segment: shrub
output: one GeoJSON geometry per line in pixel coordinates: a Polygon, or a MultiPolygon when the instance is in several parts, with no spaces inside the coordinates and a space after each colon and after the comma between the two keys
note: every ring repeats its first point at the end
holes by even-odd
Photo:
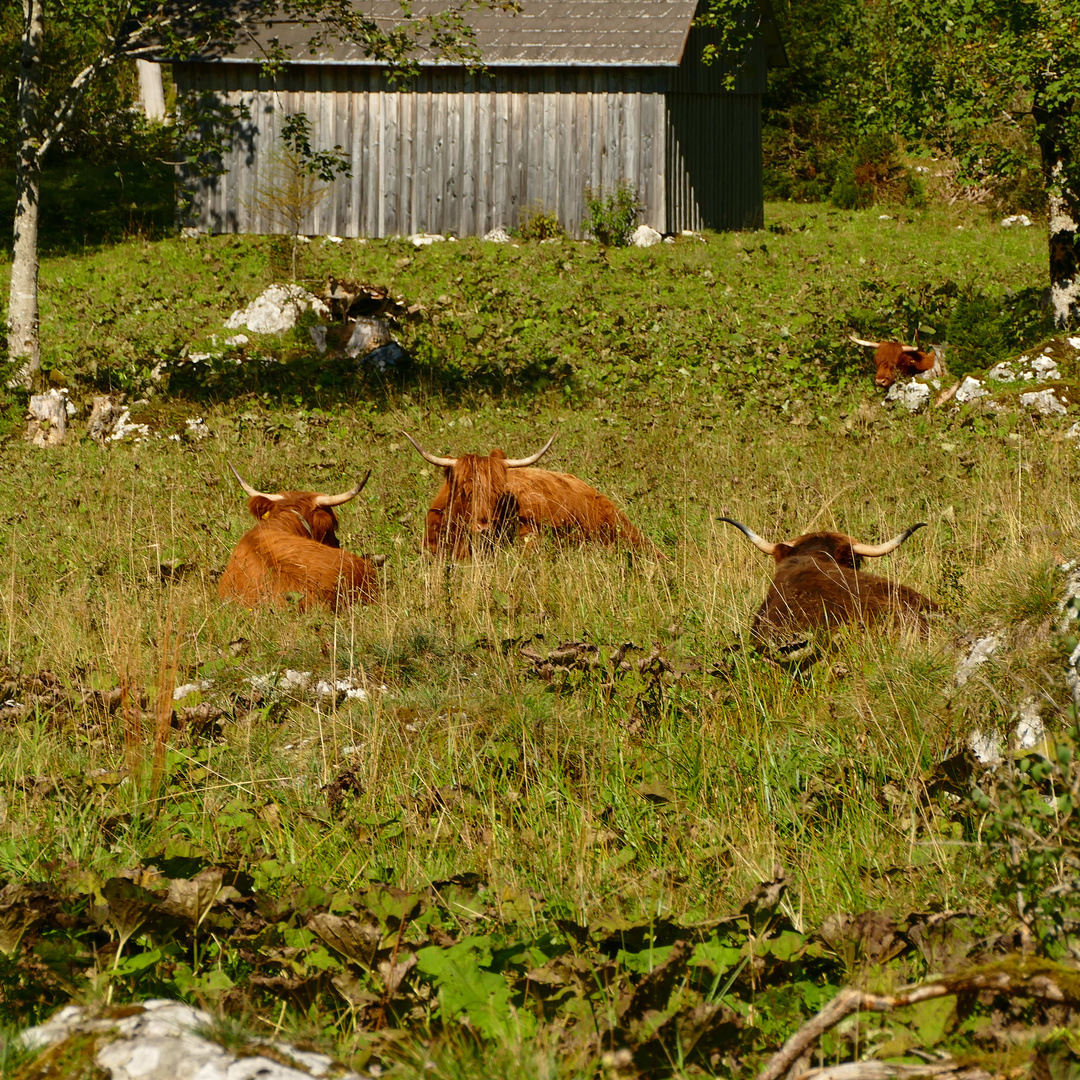
{"type": "Polygon", "coordinates": [[[624,180],[612,191],[605,192],[586,188],[587,211],[582,223],[584,229],[592,233],[602,245],[615,247],[623,247],[628,245],[637,222],[638,211],[636,189],[631,182],[624,180]]]}
{"type": "Polygon", "coordinates": [[[520,212],[517,234],[524,241],[538,241],[563,237],[565,232],[556,213],[537,201],[520,212]]]}
{"type": "Polygon", "coordinates": [[[1042,289],[1034,288],[992,297],[968,285],[959,295],[947,325],[947,339],[950,345],[949,368],[952,375],[960,379],[974,370],[986,369],[1027,346],[1033,344],[1052,331],[1052,321],[1042,302],[1042,289]]]}
{"type": "Polygon", "coordinates": [[[865,208],[882,202],[918,207],[926,204],[926,187],[922,180],[898,161],[896,143],[893,137],[888,135],[876,135],[865,138],[856,145],[852,152],[841,160],[837,169],[837,177],[830,194],[830,200],[837,206],[844,209],[865,208]]]}

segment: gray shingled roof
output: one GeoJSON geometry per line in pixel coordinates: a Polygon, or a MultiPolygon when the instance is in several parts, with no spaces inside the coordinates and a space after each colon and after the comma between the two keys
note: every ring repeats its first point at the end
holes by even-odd
{"type": "MultiPolygon", "coordinates": [[[[476,31],[476,42],[487,66],[677,66],[681,60],[698,0],[522,0],[522,11],[516,15],[486,10],[470,12],[466,18],[476,31]]],[[[215,57],[227,61],[248,61],[262,58],[261,45],[276,37],[292,54],[295,63],[372,63],[357,47],[339,43],[332,49],[322,48],[313,56],[306,47],[312,30],[295,21],[280,19],[268,26],[262,22],[239,36],[233,52],[215,57]]],[[[386,27],[401,19],[398,0],[363,0],[363,11],[386,27]]],[[[414,3],[414,13],[420,15],[438,4],[414,3]]],[[[437,63],[433,57],[416,56],[421,63],[437,63]]]]}

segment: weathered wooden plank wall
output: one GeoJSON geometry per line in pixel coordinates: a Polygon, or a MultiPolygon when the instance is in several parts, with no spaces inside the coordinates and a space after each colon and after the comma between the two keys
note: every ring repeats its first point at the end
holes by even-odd
{"type": "Polygon", "coordinates": [[[189,223],[211,232],[288,232],[302,194],[290,189],[279,137],[282,117],[305,110],[316,147],[344,146],[351,161],[351,178],[340,177],[311,201],[299,230],[304,233],[378,237],[423,232],[481,235],[497,226],[516,227],[523,209],[537,205],[555,213],[566,230],[579,236],[587,189],[611,189],[625,179],[636,185],[642,220],[663,231],[702,227],[739,228],[761,221],[759,96],[750,81],[740,78],[739,93],[717,94],[712,68],[674,76],[672,69],[497,69],[493,76],[475,76],[453,68],[426,69],[404,91],[390,86],[380,68],[359,66],[298,65],[270,83],[253,64],[174,64],[178,90],[212,92],[229,105],[245,105],[251,114],[237,129],[221,175],[203,180],[185,178],[195,197],[189,223]]]}

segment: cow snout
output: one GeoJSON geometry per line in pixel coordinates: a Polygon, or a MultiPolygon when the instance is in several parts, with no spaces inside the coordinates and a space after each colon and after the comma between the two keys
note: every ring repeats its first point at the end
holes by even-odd
{"type": "Polygon", "coordinates": [[[894,380],[892,377],[884,375],[877,375],[875,378],[875,384],[881,388],[887,388],[891,386],[894,380]]]}

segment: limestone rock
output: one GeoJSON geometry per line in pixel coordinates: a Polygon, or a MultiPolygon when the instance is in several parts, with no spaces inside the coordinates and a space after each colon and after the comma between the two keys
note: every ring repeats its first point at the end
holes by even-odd
{"type": "MultiPolygon", "coordinates": [[[[328,1076],[335,1063],[327,1055],[297,1050],[282,1042],[254,1043],[241,1055],[233,1054],[201,1033],[212,1030],[213,1021],[210,1014],[177,1001],[159,1000],[144,1001],[136,1012],[118,1017],[96,1016],[79,1006],[64,1007],[45,1023],[22,1032],[21,1039],[29,1049],[46,1049],[77,1036],[84,1042],[86,1055],[113,1080],[253,1080],[306,1080],[328,1076]],[[270,1056],[258,1052],[265,1047],[270,1056]]],[[[363,1080],[358,1073],[345,1073],[339,1080],[363,1080]]]]}
{"type": "Polygon", "coordinates": [[[894,403],[911,412],[916,412],[929,405],[931,397],[931,388],[927,383],[919,381],[914,380],[898,380],[889,387],[884,399],[884,403],[894,403]]]}
{"type": "Polygon", "coordinates": [[[633,246],[642,247],[650,247],[662,241],[662,234],[650,226],[644,224],[637,227],[631,235],[630,242],[633,246]]]}
{"type": "Polygon", "coordinates": [[[310,307],[323,317],[329,317],[329,310],[325,303],[298,285],[275,284],[270,286],[244,309],[234,312],[224,324],[226,329],[237,330],[245,329],[255,333],[282,333],[295,325],[300,314],[310,307]]]}

